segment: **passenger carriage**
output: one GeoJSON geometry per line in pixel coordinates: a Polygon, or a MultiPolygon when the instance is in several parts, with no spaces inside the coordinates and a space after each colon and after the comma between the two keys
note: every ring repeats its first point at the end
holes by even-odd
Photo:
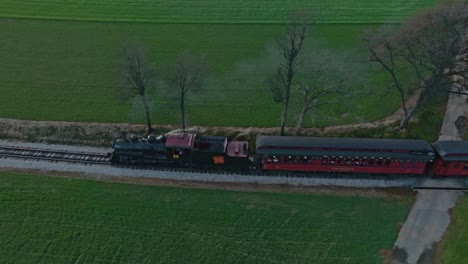
{"type": "Polygon", "coordinates": [[[304,171],[318,172],[353,173],[402,174],[424,174],[428,164],[434,160],[434,153],[431,145],[422,140],[382,139],[358,138],[301,137],[259,136],[256,142],[256,165],[263,170],[304,171]]]}
{"type": "Polygon", "coordinates": [[[436,155],[433,167],[433,171],[435,176],[468,176],[468,141],[436,141],[433,145],[436,155]]]}

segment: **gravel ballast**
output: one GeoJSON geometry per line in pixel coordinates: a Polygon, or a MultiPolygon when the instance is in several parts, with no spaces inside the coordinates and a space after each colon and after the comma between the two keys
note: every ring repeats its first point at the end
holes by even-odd
{"type": "Polygon", "coordinates": [[[38,161],[34,160],[27,160],[8,158],[0,159],[0,167],[6,168],[60,172],[80,173],[116,177],[136,177],[164,179],[183,181],[217,182],[222,183],[245,183],[268,184],[278,184],[296,186],[334,186],[363,188],[374,187],[380,188],[401,187],[410,187],[415,182],[415,178],[391,179],[359,179],[353,178],[348,179],[344,178],[296,177],[262,176],[232,174],[206,173],[173,171],[161,170],[139,169],[115,167],[110,165],[101,165],[79,164],[63,162],[38,161]]]}
{"type": "Polygon", "coordinates": [[[34,148],[46,150],[59,150],[66,151],[79,152],[92,153],[105,154],[112,151],[111,147],[107,148],[86,146],[61,145],[59,144],[32,143],[24,142],[19,142],[4,140],[0,140],[0,146],[19,147],[30,148],[34,148]]]}

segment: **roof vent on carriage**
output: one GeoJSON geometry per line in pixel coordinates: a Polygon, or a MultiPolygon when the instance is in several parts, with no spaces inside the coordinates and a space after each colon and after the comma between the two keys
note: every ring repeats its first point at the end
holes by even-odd
{"type": "Polygon", "coordinates": [[[166,148],[176,148],[189,149],[193,149],[195,140],[196,134],[188,133],[171,133],[166,135],[166,148]]]}

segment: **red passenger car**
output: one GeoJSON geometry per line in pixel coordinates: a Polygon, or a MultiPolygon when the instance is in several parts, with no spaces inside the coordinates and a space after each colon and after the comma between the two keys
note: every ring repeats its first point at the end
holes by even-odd
{"type": "Polygon", "coordinates": [[[468,176],[468,141],[438,141],[433,144],[434,149],[436,152],[436,156],[433,167],[434,175],[439,176],[468,176]]]}
{"type": "Polygon", "coordinates": [[[382,139],[360,138],[338,138],[316,137],[295,137],[259,136],[256,142],[256,157],[257,167],[266,170],[301,171],[322,172],[345,172],[391,174],[424,174],[427,166],[435,157],[431,145],[422,140],[382,139]]]}

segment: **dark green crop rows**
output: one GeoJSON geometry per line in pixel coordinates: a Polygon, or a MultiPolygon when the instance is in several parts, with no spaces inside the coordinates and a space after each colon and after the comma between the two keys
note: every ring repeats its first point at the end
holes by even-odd
{"type": "Polygon", "coordinates": [[[83,0],[79,1],[75,0],[70,1],[50,0],[45,1],[29,0],[20,1],[8,0],[0,0],[0,17],[21,17],[105,21],[181,23],[282,23],[287,22],[289,17],[298,11],[319,14],[319,21],[329,23],[368,23],[397,22],[411,14],[416,10],[431,5],[434,0],[400,0],[396,1],[376,0],[365,0],[349,1],[343,0],[321,1],[317,0],[313,1],[301,0],[292,1],[284,0],[258,0],[254,1],[238,0],[177,0],[173,1],[153,0],[128,1],[122,0],[103,0],[95,1],[83,0]]]}
{"type": "Polygon", "coordinates": [[[0,263],[213,263],[380,263],[379,249],[390,249],[398,231],[397,223],[404,221],[409,209],[408,203],[400,200],[322,195],[280,194],[168,188],[105,183],[92,181],[0,173],[0,263]]]}

